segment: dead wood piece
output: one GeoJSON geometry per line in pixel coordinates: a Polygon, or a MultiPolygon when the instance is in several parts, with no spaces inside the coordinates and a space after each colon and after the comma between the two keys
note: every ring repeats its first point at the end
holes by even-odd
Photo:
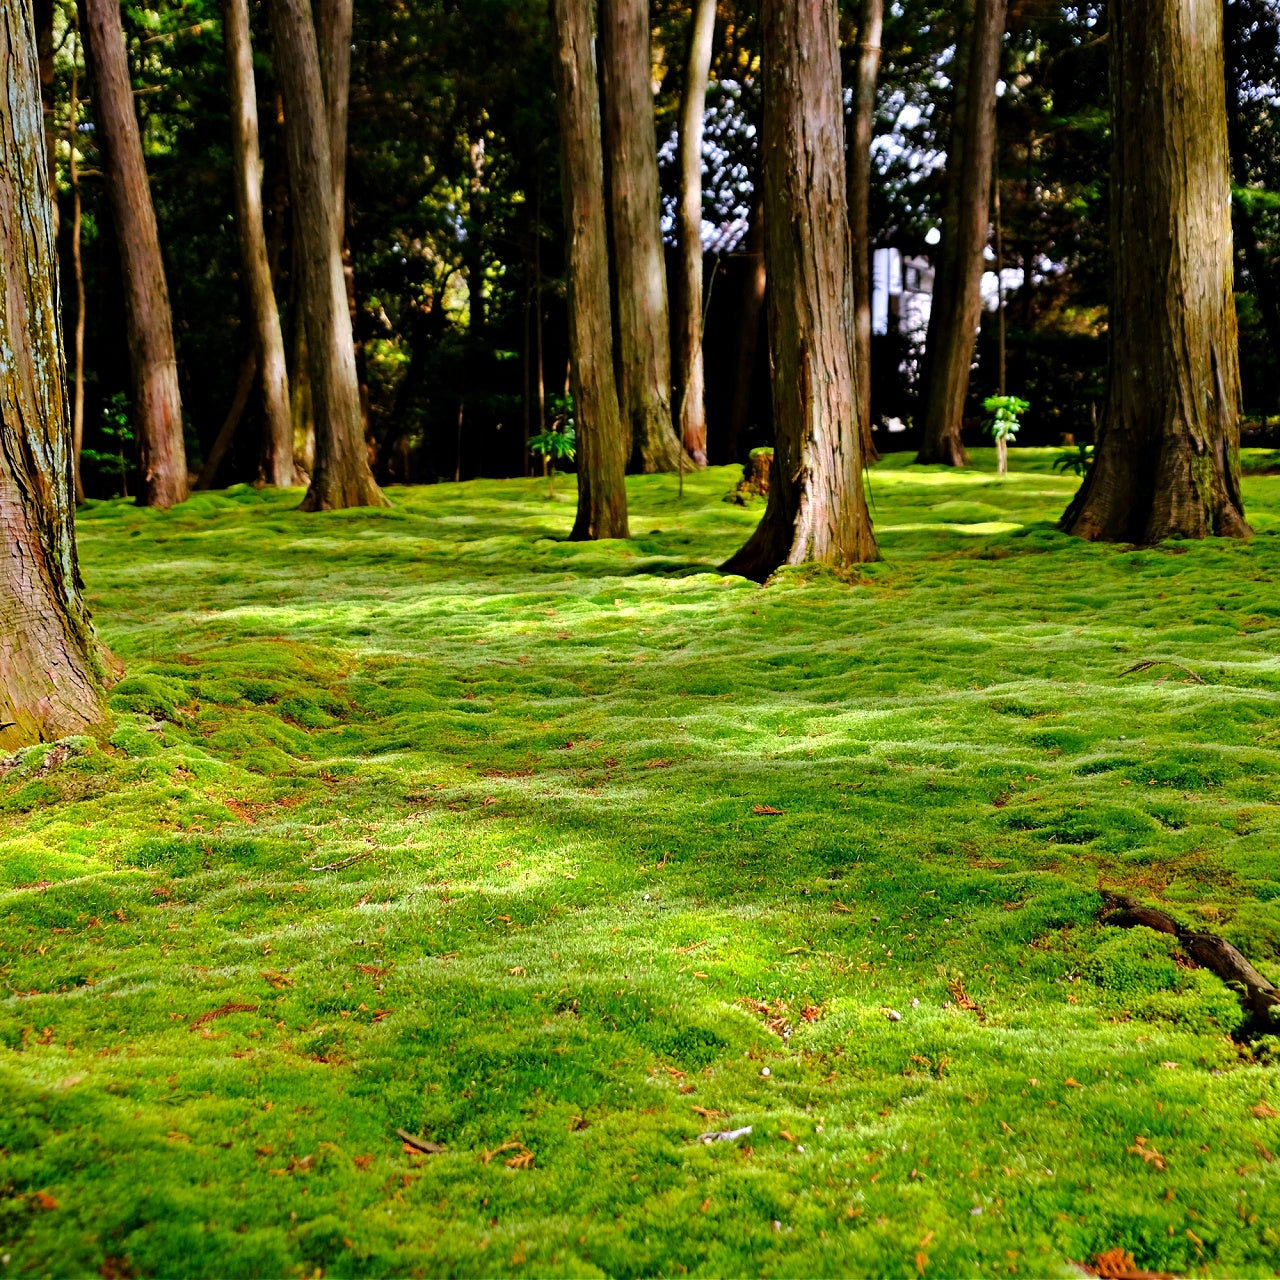
{"type": "Polygon", "coordinates": [[[260,1006],[232,1002],[228,1002],[221,1006],[199,1015],[191,1022],[190,1030],[194,1030],[201,1025],[237,1012],[256,1012],[260,1006]]]}
{"type": "Polygon", "coordinates": [[[312,866],[307,869],[311,872],[316,873],[343,869],[371,856],[373,850],[366,850],[342,860],[318,866],[312,866]]]}
{"type": "Polygon", "coordinates": [[[410,1133],[402,1128],[397,1128],[395,1132],[405,1145],[416,1151],[426,1154],[437,1154],[446,1150],[443,1145],[410,1133]]]}

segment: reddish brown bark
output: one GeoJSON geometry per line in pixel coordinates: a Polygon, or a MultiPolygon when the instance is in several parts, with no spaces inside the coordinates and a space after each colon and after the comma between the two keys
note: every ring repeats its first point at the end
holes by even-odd
{"type": "Polygon", "coordinates": [[[600,194],[604,188],[600,113],[591,0],[553,0],[557,42],[555,62],[557,104],[561,133],[563,200],[566,225],[572,390],[577,434],[578,506],[572,539],[629,537],[625,477],[626,443],[617,396],[613,362],[613,330],[609,291],[607,229],[600,194]]]}
{"type": "MultiPolygon", "coordinates": [[[[264,229],[256,88],[254,78],[247,0],[224,0],[223,21],[229,76],[237,226],[263,403],[265,447],[262,454],[265,478],[272,484],[286,488],[294,483],[293,448],[286,360],[264,229]]],[[[210,471],[207,460],[200,479],[210,471]]]]}
{"type": "Polygon", "coordinates": [[[672,425],[670,329],[662,235],[650,48],[648,0],[601,0],[601,31],[605,142],[608,159],[618,332],[619,398],[634,468],[645,473],[676,471],[680,463],[680,444],[672,425]]]}
{"type": "Polygon", "coordinates": [[[679,292],[675,348],[679,433],[685,449],[699,468],[706,465],[705,375],[703,349],[702,143],[716,11],[715,0],[694,0],[690,49],[681,99],[678,143],[680,188],[676,217],[678,263],[677,286],[679,292]]]}
{"type": "Polygon", "coordinates": [[[981,309],[981,281],[985,265],[984,252],[989,238],[992,168],[994,163],[996,90],[1008,0],[975,0],[957,52],[953,124],[947,161],[946,188],[925,353],[922,398],[923,441],[916,461],[959,466],[969,461],[960,436],[981,309]]]}
{"type": "Polygon", "coordinates": [[[871,153],[883,24],[884,0],[862,0],[848,157],[849,214],[854,304],[854,368],[864,460],[869,463],[877,457],[871,430],[871,386],[872,286],[869,206],[872,162],[871,153]]]}
{"type": "Polygon", "coordinates": [[[24,0],[0,0],[0,64],[6,68],[6,92],[0,100],[0,540],[0,750],[100,729],[107,724],[100,658],[83,602],[74,535],[73,474],[65,373],[57,310],[57,260],[33,24],[24,0]]]}
{"type": "Polygon", "coordinates": [[[1062,520],[1064,529],[1089,539],[1151,543],[1170,537],[1247,536],[1239,482],[1239,378],[1233,268],[1221,7],[1192,0],[1128,0],[1111,11],[1112,137],[1112,263],[1109,390],[1092,468],[1062,520]]]}
{"type": "Polygon", "coordinates": [[[813,561],[841,566],[878,557],[862,482],[863,465],[849,334],[852,320],[852,290],[843,149],[842,104],[836,0],[761,0],[764,81],[762,151],[775,443],[766,511],[754,535],[723,568],[763,582],[778,566],[813,561]]]}
{"type": "Polygon", "coordinates": [[[328,129],[314,126],[327,118],[316,37],[309,5],[303,0],[273,0],[269,8],[277,74],[284,102],[286,145],[295,227],[292,262],[299,277],[299,308],[305,328],[306,352],[315,417],[315,465],[302,510],[319,510],[388,505],[371,472],[365,442],[350,315],[343,270],[328,129]]]}
{"type": "Polygon", "coordinates": [[[133,386],[133,410],[138,447],[140,473],[138,503],[166,508],[187,498],[189,489],[170,302],[134,104],[118,0],[84,0],[85,32],[94,87],[93,112],[121,260],[133,386]]]}

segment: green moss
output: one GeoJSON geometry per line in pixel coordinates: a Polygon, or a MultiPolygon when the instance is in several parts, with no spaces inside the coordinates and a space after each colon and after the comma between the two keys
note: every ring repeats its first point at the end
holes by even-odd
{"type": "Polygon", "coordinates": [[[674,1274],[1060,1275],[1118,1245],[1151,1270],[1269,1275],[1279,1243],[1261,1206],[1276,1193],[1279,1095],[1270,1055],[1227,1042],[1240,1008],[1217,978],[1182,966],[1160,937],[1097,927],[1101,888],[1119,888],[1219,932],[1280,978],[1280,733],[1274,581],[1280,569],[1280,476],[1246,478],[1252,544],[1215,541],[1143,550],[1079,544],[1053,527],[1076,481],[1051,472],[1058,451],[1013,450],[1011,475],[998,482],[990,450],[962,473],[886,458],[869,476],[885,561],[843,577],[801,566],[764,591],[717,571],[760,515],[720,501],[739,471],[630,479],[631,543],[568,543],[574,496],[520,480],[393,490],[394,511],[302,514],[293,495],[241,487],[158,512],[96,502],[79,519],[88,596],[105,641],[125,663],[112,744],[39,749],[0,765],[0,1247],[14,1273],[171,1275],[674,1274]],[[700,1145],[700,1132],[748,1125],[746,1143],[700,1145]],[[438,1156],[405,1151],[398,1127],[446,1145],[438,1156]],[[1206,682],[1169,667],[1125,675],[1141,658],[1173,658],[1206,682]],[[1134,1152],[1136,1134],[1162,1154],[1164,1171],[1134,1152]]]}

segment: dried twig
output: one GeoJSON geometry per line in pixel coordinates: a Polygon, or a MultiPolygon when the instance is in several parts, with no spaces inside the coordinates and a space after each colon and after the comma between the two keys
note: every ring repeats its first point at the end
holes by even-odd
{"type": "Polygon", "coordinates": [[[228,1002],[221,1006],[199,1015],[191,1023],[190,1030],[194,1030],[198,1027],[211,1021],[239,1012],[256,1012],[260,1006],[232,1002],[228,1002]]]}
{"type": "Polygon", "coordinates": [[[372,855],[373,850],[366,850],[339,861],[317,866],[312,866],[307,869],[311,872],[316,873],[343,869],[356,863],[372,855]]]}
{"type": "Polygon", "coordinates": [[[1204,684],[1206,681],[1201,676],[1185,665],[1176,661],[1160,659],[1148,659],[1140,661],[1119,674],[1124,675],[1144,672],[1158,666],[1171,666],[1184,671],[1192,682],[1204,684]]]}

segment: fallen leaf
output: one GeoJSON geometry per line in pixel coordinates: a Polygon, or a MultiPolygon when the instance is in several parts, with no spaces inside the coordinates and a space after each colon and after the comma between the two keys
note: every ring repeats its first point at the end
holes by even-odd
{"type": "Polygon", "coordinates": [[[1136,1136],[1134,1145],[1127,1148],[1128,1153],[1140,1156],[1144,1161],[1163,1172],[1167,1167],[1164,1156],[1153,1147],[1147,1145],[1147,1139],[1142,1136],[1136,1136]]]}
{"type": "Polygon", "coordinates": [[[790,1143],[794,1143],[796,1138],[786,1129],[779,1130],[779,1136],[786,1141],[790,1143]]]}
{"type": "Polygon", "coordinates": [[[978,1011],[978,1005],[966,992],[959,978],[948,981],[948,990],[956,1004],[963,1010],[978,1011]]]}
{"type": "Polygon", "coordinates": [[[505,1161],[506,1166],[513,1169],[528,1169],[534,1166],[535,1158],[534,1153],[525,1148],[505,1161]]]}
{"type": "Polygon", "coordinates": [[[59,1206],[58,1200],[45,1191],[36,1191],[33,1196],[33,1200],[38,1207],[44,1210],[56,1210],[59,1206]]]}
{"type": "Polygon", "coordinates": [[[1082,1085],[1072,1077],[1068,1077],[1063,1082],[1065,1087],[1074,1088],[1082,1088],[1082,1085]]]}
{"type": "Polygon", "coordinates": [[[374,1162],[375,1157],[372,1153],[353,1157],[353,1162],[356,1168],[362,1171],[368,1170],[374,1162]]]}
{"type": "Polygon", "coordinates": [[[1261,1101],[1250,1109],[1253,1116],[1260,1119],[1273,1118],[1280,1115],[1280,1113],[1264,1101],[1261,1101]]]}
{"type": "Polygon", "coordinates": [[[700,1207],[700,1212],[705,1213],[707,1212],[712,1202],[712,1198],[709,1195],[702,1203],[700,1207]]]}
{"type": "Polygon", "coordinates": [[[522,966],[514,966],[508,970],[509,975],[514,976],[524,976],[526,972],[525,968],[522,966]]]}
{"type": "Polygon", "coordinates": [[[726,1118],[727,1114],[723,1111],[696,1106],[692,1106],[691,1111],[705,1119],[713,1119],[726,1118]]]}
{"type": "Polygon", "coordinates": [[[360,963],[355,965],[354,968],[361,972],[377,978],[384,978],[391,970],[392,966],[381,967],[369,964],[360,963]]]}
{"type": "Polygon", "coordinates": [[[786,811],[770,806],[757,804],[752,807],[752,814],[760,816],[774,816],[783,814],[786,811]]]}
{"type": "Polygon", "coordinates": [[[278,990],[293,985],[294,979],[290,976],[281,972],[270,970],[262,971],[261,976],[274,988],[278,990]]]}
{"type": "Polygon", "coordinates": [[[1170,1273],[1148,1271],[1138,1266],[1132,1255],[1119,1246],[1103,1253],[1096,1255],[1093,1268],[1086,1266],[1082,1268],[1088,1273],[1106,1280],[1172,1280],[1170,1273]]]}
{"type": "Polygon", "coordinates": [[[832,905],[832,911],[839,913],[852,913],[852,909],[844,904],[841,900],[836,899],[832,905]]]}

